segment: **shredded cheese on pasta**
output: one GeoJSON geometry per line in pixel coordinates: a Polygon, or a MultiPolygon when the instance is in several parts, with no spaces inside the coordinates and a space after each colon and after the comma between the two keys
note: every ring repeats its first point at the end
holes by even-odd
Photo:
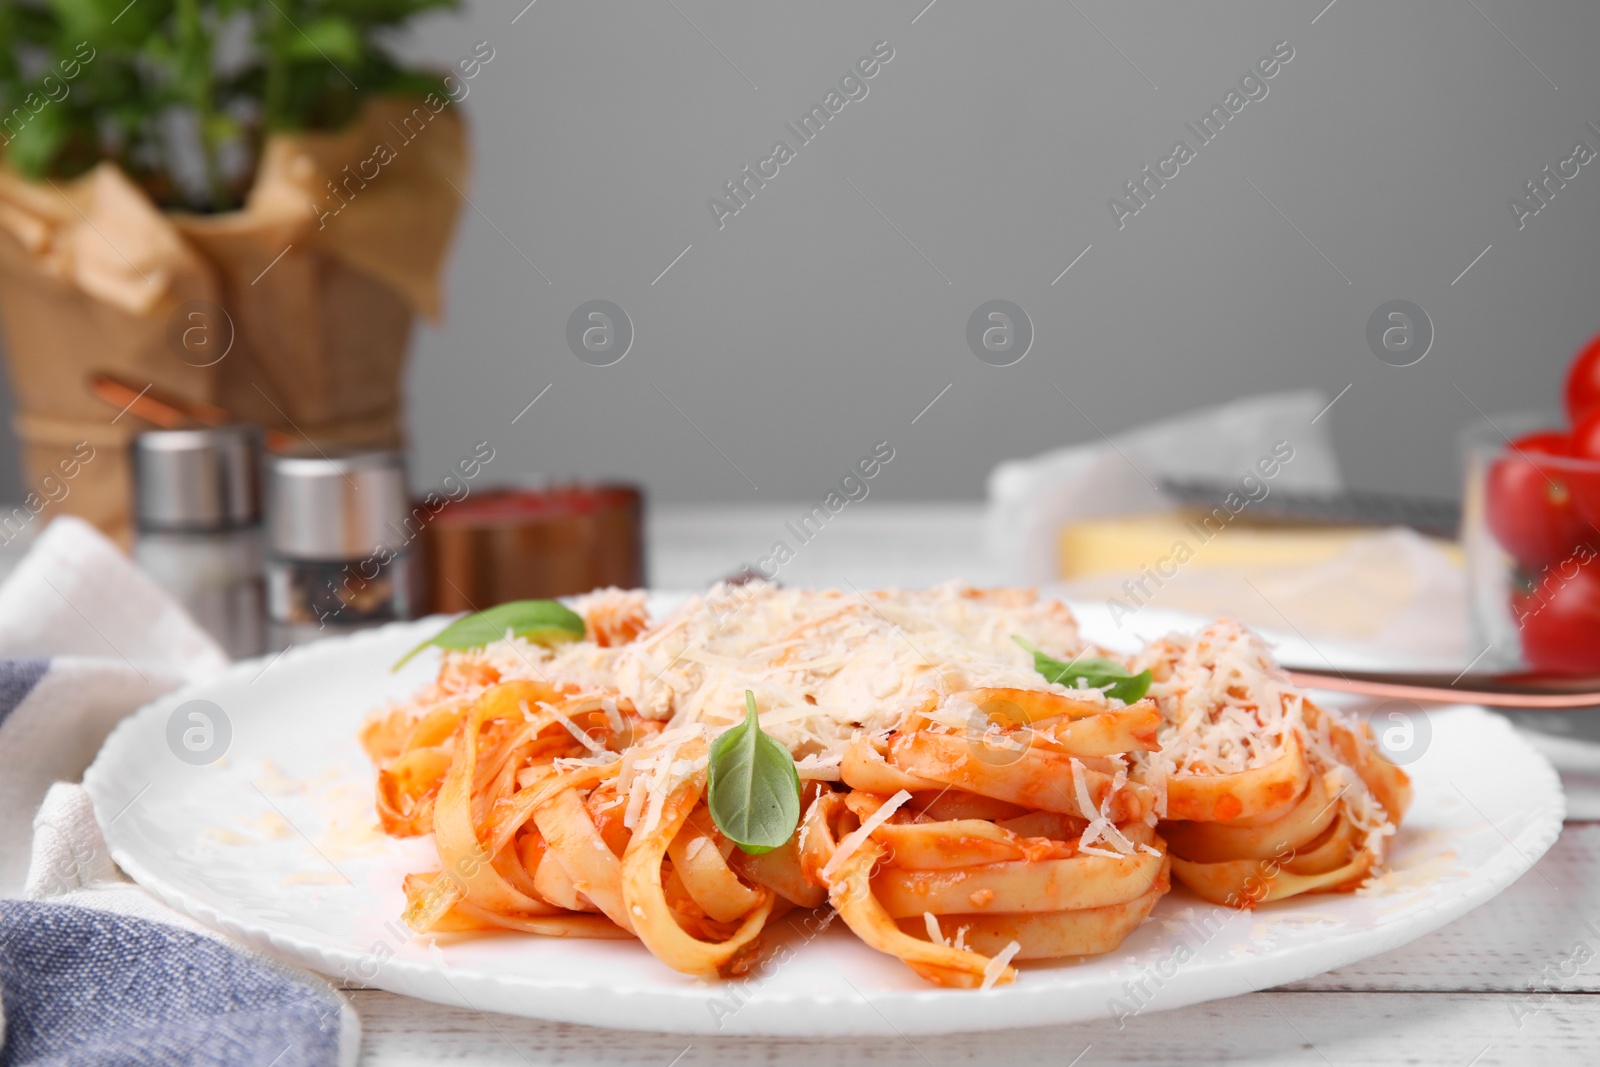
{"type": "Polygon", "coordinates": [[[996,955],[992,957],[984,969],[982,983],[980,988],[985,991],[991,989],[1007,969],[1011,960],[1021,949],[1021,944],[1013,939],[996,955]]]}
{"type": "Polygon", "coordinates": [[[860,826],[841,840],[834,854],[821,870],[824,881],[831,879],[843,863],[855,853],[877,828],[881,826],[903,805],[911,799],[910,792],[900,790],[872,814],[862,821],[860,826]]]}
{"type": "Polygon", "coordinates": [[[1330,723],[1346,721],[1337,712],[1323,708],[1315,729],[1305,720],[1305,695],[1290,681],[1261,637],[1232,619],[1219,619],[1193,634],[1173,634],[1150,644],[1134,657],[1134,669],[1151,669],[1155,678],[1149,691],[1163,713],[1164,723],[1157,732],[1161,751],[1140,756],[1137,775],[1153,788],[1163,788],[1166,778],[1177,773],[1228,774],[1262,767],[1282,755],[1291,735],[1301,738],[1315,770],[1328,776],[1331,792],[1364,835],[1364,848],[1381,854],[1383,840],[1396,829],[1372,792],[1339,757],[1329,735],[1330,723]]]}
{"type": "MultiPolygon", "coordinates": [[[[668,723],[666,732],[641,744],[624,767],[621,786],[628,795],[625,826],[652,828],[665,795],[680,781],[672,753],[703,725],[711,736],[743,720],[745,689],[757,693],[762,730],[792,750],[803,778],[837,782],[843,747],[857,731],[884,731],[934,693],[940,697],[977,687],[1010,687],[1052,691],[1106,701],[1101,693],[1048,684],[1034,669],[1032,657],[1012,640],[1017,635],[1067,660],[1085,650],[1074,617],[1064,605],[1022,590],[981,591],[955,581],[930,590],[818,591],[784,588],[760,582],[738,587],[722,585],[693,598],[630,642],[608,646],[586,641],[546,648],[514,637],[483,648],[446,654],[464,664],[491,666],[501,680],[541,680],[614,701],[625,701],[641,715],[668,723]]],[[[645,601],[640,593],[606,590],[575,600],[574,607],[588,619],[643,615],[645,601]]]]}
{"type": "MultiPolygon", "coordinates": [[[[763,729],[798,756],[835,755],[855,731],[886,729],[933,692],[942,696],[978,687],[1016,687],[1095,697],[1096,692],[1048,685],[1034,669],[1031,656],[1011,640],[1019,635],[1053,655],[1069,659],[1085,650],[1074,618],[1063,604],[1016,590],[985,592],[955,581],[930,590],[819,591],[783,588],[760,582],[738,587],[722,585],[689,600],[633,641],[606,648],[588,640],[548,649],[516,638],[452,655],[489,664],[505,679],[544,679],[588,693],[621,695],[641,714],[676,726],[702,722],[725,728],[743,719],[745,689],[757,693],[763,729]]],[[[579,599],[573,606],[586,616],[595,612],[597,597],[613,598],[612,610],[630,610],[632,594],[612,590],[579,599]]]]}

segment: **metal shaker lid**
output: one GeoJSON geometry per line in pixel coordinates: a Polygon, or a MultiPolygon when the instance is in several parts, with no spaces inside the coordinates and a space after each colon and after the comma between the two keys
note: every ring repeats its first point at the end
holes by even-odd
{"type": "Polygon", "coordinates": [[[404,522],[408,516],[409,498],[403,455],[391,449],[324,454],[280,454],[269,456],[267,479],[267,550],[283,558],[317,561],[359,560],[373,554],[383,545],[398,555],[411,539],[404,522]]]}
{"type": "Polygon", "coordinates": [[[260,475],[261,435],[257,427],[239,425],[212,428],[146,431],[136,436],[131,447],[135,494],[135,519],[140,530],[214,530],[249,526],[260,522],[260,475]]]}

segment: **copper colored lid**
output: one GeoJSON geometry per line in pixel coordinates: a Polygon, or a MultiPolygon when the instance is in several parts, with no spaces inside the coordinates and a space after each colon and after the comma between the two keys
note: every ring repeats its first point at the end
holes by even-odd
{"type": "Polygon", "coordinates": [[[495,489],[478,491],[441,509],[426,529],[431,610],[443,612],[478,610],[510,600],[572,595],[607,586],[634,588],[644,586],[643,495],[640,489],[624,485],[570,485],[541,489],[495,489]]]}

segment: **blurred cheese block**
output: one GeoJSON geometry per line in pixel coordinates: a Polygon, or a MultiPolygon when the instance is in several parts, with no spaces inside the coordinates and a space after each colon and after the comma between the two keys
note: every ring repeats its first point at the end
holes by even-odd
{"type": "Polygon", "coordinates": [[[1349,549],[1353,543],[1375,531],[1368,527],[1249,524],[1242,515],[1223,527],[1215,517],[1199,511],[1178,511],[1082,521],[1064,526],[1059,539],[1059,575],[1066,581],[1103,574],[1134,574],[1180,555],[1193,555],[1182,563],[1186,568],[1245,565],[1308,565],[1326,561],[1349,549]]]}
{"type": "Polygon", "coordinates": [[[1104,604],[1118,627],[1147,607],[1211,617],[1229,616],[1256,628],[1372,645],[1416,662],[1443,665],[1463,659],[1460,650],[1467,645],[1465,587],[1459,546],[1400,527],[1309,526],[1247,522],[1243,513],[1224,526],[1214,519],[1208,528],[1196,512],[1166,512],[1080,522],[1064,527],[1059,535],[1058,562],[1065,597],[1104,604]]]}

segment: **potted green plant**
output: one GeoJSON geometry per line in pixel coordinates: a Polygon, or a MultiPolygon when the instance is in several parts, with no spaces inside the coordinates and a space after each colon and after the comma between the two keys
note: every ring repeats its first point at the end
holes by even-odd
{"type": "Polygon", "coordinates": [[[465,133],[455,105],[494,52],[482,44],[448,73],[412,69],[395,59],[388,42],[409,20],[454,0],[0,0],[0,306],[28,477],[39,479],[86,441],[94,452],[63,506],[122,533],[127,515],[126,440],[140,425],[92,396],[86,382],[98,372],[310,439],[314,444],[396,444],[400,435],[400,372],[414,314],[439,312],[438,278],[465,184],[465,133]]]}

